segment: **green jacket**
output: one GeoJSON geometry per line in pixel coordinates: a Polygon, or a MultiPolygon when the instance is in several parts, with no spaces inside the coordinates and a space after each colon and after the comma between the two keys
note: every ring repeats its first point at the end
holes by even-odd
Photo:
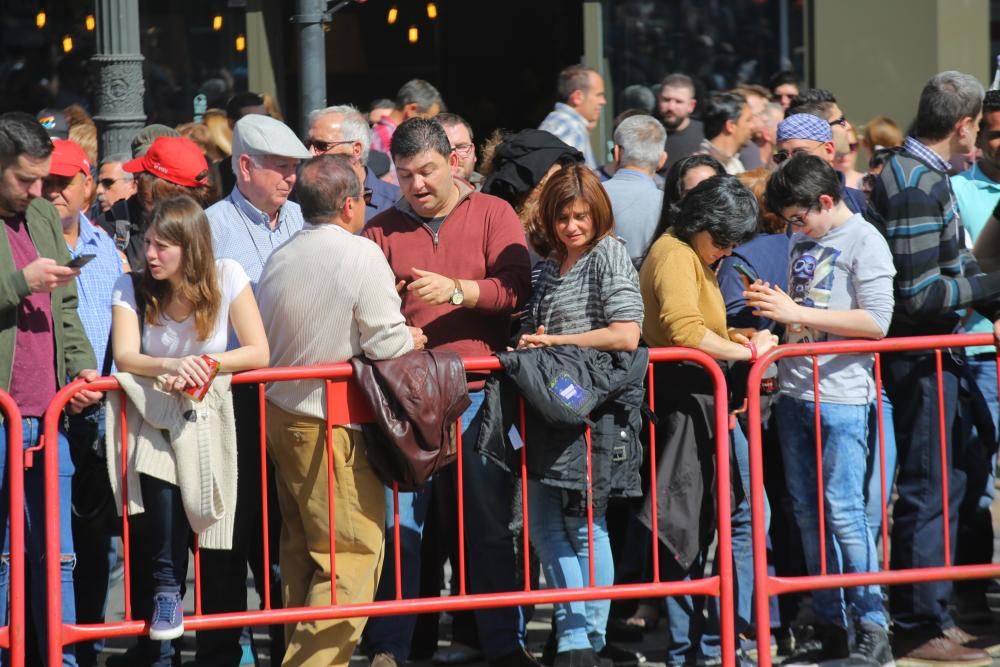
{"type": "MultiPolygon", "coordinates": [[[[77,312],[78,297],[75,280],[51,293],[57,381],[61,388],[69,377],[74,377],[83,369],[96,369],[96,359],[77,312]]],[[[15,346],[17,308],[20,301],[30,293],[23,271],[13,270],[14,264],[6,231],[0,234],[0,387],[9,391],[15,346]]],[[[71,259],[64,239],[60,219],[54,206],[47,200],[35,198],[28,207],[26,215],[28,231],[40,257],[49,257],[63,265],[71,259]]]]}

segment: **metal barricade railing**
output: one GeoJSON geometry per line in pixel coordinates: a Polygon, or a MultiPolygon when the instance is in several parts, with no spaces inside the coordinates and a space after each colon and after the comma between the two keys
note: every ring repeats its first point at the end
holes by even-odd
{"type": "MultiPolygon", "coordinates": [[[[943,383],[942,356],[948,349],[976,346],[995,346],[995,338],[990,334],[955,334],[878,340],[855,340],[779,346],[756,362],[749,372],[747,394],[748,439],[750,452],[752,532],[754,567],[754,603],[758,647],[770,646],[769,596],[822,589],[1000,577],[1000,564],[989,564],[956,566],[951,562],[947,448],[943,383]],[[819,356],[842,354],[874,354],[873,370],[876,388],[878,443],[878,472],[881,483],[881,538],[883,554],[880,572],[831,574],[827,572],[824,515],[820,408],[819,356]],[[921,351],[934,355],[937,383],[939,433],[933,434],[939,440],[943,513],[943,566],[902,570],[889,570],[890,552],[887,512],[893,470],[886,471],[882,392],[882,354],[921,351]],[[820,563],[820,575],[794,577],[769,575],[767,557],[767,525],[765,519],[761,408],[761,381],[767,368],[779,360],[797,357],[812,358],[817,472],[818,524],[820,563]]],[[[759,667],[769,667],[772,663],[769,651],[760,650],[759,667]]]]}
{"type": "MultiPolygon", "coordinates": [[[[331,606],[273,609],[267,580],[263,587],[263,609],[243,612],[202,614],[199,554],[195,542],[194,557],[195,585],[195,615],[184,617],[185,630],[197,630],[373,616],[602,599],[619,599],[679,595],[701,595],[719,598],[723,665],[732,665],[735,655],[734,638],[732,552],[730,524],[728,409],[727,387],[720,367],[707,354],[684,348],[650,350],[648,402],[654,407],[653,363],[689,362],[702,366],[712,380],[715,406],[718,548],[718,575],[687,581],[660,581],[659,552],[655,531],[658,510],[654,499],[652,510],[652,544],[653,582],[595,587],[593,542],[591,538],[589,584],[585,588],[532,590],[530,577],[528,507],[525,448],[531,446],[530,435],[524,433],[523,403],[521,410],[521,435],[526,447],[521,449],[521,478],[525,585],[522,591],[469,594],[466,589],[466,572],[468,565],[464,549],[464,529],[461,448],[473,443],[462,443],[459,429],[457,465],[459,553],[458,563],[459,595],[440,598],[402,599],[399,531],[398,496],[394,492],[396,600],[346,605],[336,604],[336,586],[331,586],[331,606]]],[[[46,499],[46,554],[46,573],[48,584],[48,664],[61,665],[63,645],[100,638],[141,635],[147,631],[146,622],[132,617],[130,593],[130,543],[127,490],[123,495],[122,518],[125,568],[124,621],[90,625],[62,624],[59,578],[58,453],[55,447],[44,447],[46,499]]],[[[336,424],[367,422],[368,410],[358,392],[350,389],[352,371],[348,363],[314,367],[262,369],[234,375],[233,384],[257,384],[261,410],[260,441],[264,576],[270,571],[267,518],[268,490],[266,472],[265,383],[318,379],[325,383],[327,414],[328,491],[333,499],[332,430],[336,424]]],[[[59,425],[58,416],[74,394],[84,388],[96,391],[121,390],[114,378],[103,378],[91,383],[75,382],[60,390],[50,406],[44,423],[46,442],[55,437],[59,425]]],[[[467,371],[495,371],[501,368],[495,356],[463,359],[467,371]]],[[[651,488],[656,489],[656,451],[655,424],[650,424],[650,464],[651,488]]],[[[331,501],[331,576],[335,577],[334,513],[331,501]]],[[[593,506],[588,500],[588,530],[593,537],[593,506]]],[[[120,468],[123,483],[128,464],[124,446],[120,468]]],[[[587,478],[590,483],[590,440],[587,436],[587,478]]],[[[122,400],[121,431],[127,432],[122,400]]]]}
{"type": "Polygon", "coordinates": [[[5,422],[0,428],[6,428],[7,463],[8,473],[8,492],[7,496],[9,524],[9,580],[8,625],[0,627],[0,648],[9,650],[11,667],[23,667],[25,663],[25,562],[24,459],[22,418],[17,405],[7,392],[0,390],[0,410],[5,422]]]}

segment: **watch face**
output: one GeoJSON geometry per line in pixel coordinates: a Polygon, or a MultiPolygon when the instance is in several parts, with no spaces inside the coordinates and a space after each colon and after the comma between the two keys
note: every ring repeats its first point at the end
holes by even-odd
{"type": "Polygon", "coordinates": [[[464,299],[464,293],[458,290],[456,290],[452,295],[450,300],[453,305],[461,305],[464,299]]]}

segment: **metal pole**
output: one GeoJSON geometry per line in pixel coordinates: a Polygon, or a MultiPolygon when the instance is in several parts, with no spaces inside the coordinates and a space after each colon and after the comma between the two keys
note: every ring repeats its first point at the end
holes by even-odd
{"type": "Polygon", "coordinates": [[[299,129],[302,134],[308,129],[307,117],[312,110],[324,108],[326,103],[325,37],[323,26],[326,4],[325,0],[297,0],[297,14],[291,19],[299,25],[300,97],[299,117],[300,121],[299,129]]]}
{"type": "Polygon", "coordinates": [[[97,83],[95,120],[100,130],[100,156],[130,152],[130,143],[136,132],[144,126],[146,118],[143,108],[144,82],[142,68],[143,59],[140,48],[139,15],[138,0],[96,0],[97,52],[90,60],[95,70],[97,83]]]}

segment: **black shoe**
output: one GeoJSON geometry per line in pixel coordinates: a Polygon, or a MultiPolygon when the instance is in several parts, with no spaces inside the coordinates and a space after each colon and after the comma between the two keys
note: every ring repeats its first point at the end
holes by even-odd
{"type": "Polygon", "coordinates": [[[630,643],[637,643],[643,641],[643,629],[637,626],[627,623],[624,619],[613,618],[609,620],[606,631],[607,639],[611,641],[630,643]]]}
{"type": "Polygon", "coordinates": [[[582,649],[578,650],[572,650],[556,654],[554,667],[614,667],[614,663],[608,659],[599,657],[597,653],[591,649],[582,649]]]}
{"type": "Polygon", "coordinates": [[[597,655],[601,658],[611,660],[614,667],[637,667],[646,662],[646,658],[642,653],[629,650],[611,644],[607,644],[597,655]]]}
{"type": "Polygon", "coordinates": [[[847,629],[837,626],[821,624],[814,626],[813,636],[806,638],[801,638],[796,649],[785,662],[788,664],[821,662],[827,660],[843,659],[849,656],[847,629]]]}
{"type": "Polygon", "coordinates": [[[541,667],[540,663],[535,660],[523,647],[521,647],[513,652],[489,661],[490,667],[541,667]]]}
{"type": "Polygon", "coordinates": [[[855,638],[855,645],[850,654],[850,658],[859,661],[859,664],[873,665],[875,667],[880,667],[893,664],[893,657],[887,630],[878,625],[862,621],[856,629],[855,638]]]}

